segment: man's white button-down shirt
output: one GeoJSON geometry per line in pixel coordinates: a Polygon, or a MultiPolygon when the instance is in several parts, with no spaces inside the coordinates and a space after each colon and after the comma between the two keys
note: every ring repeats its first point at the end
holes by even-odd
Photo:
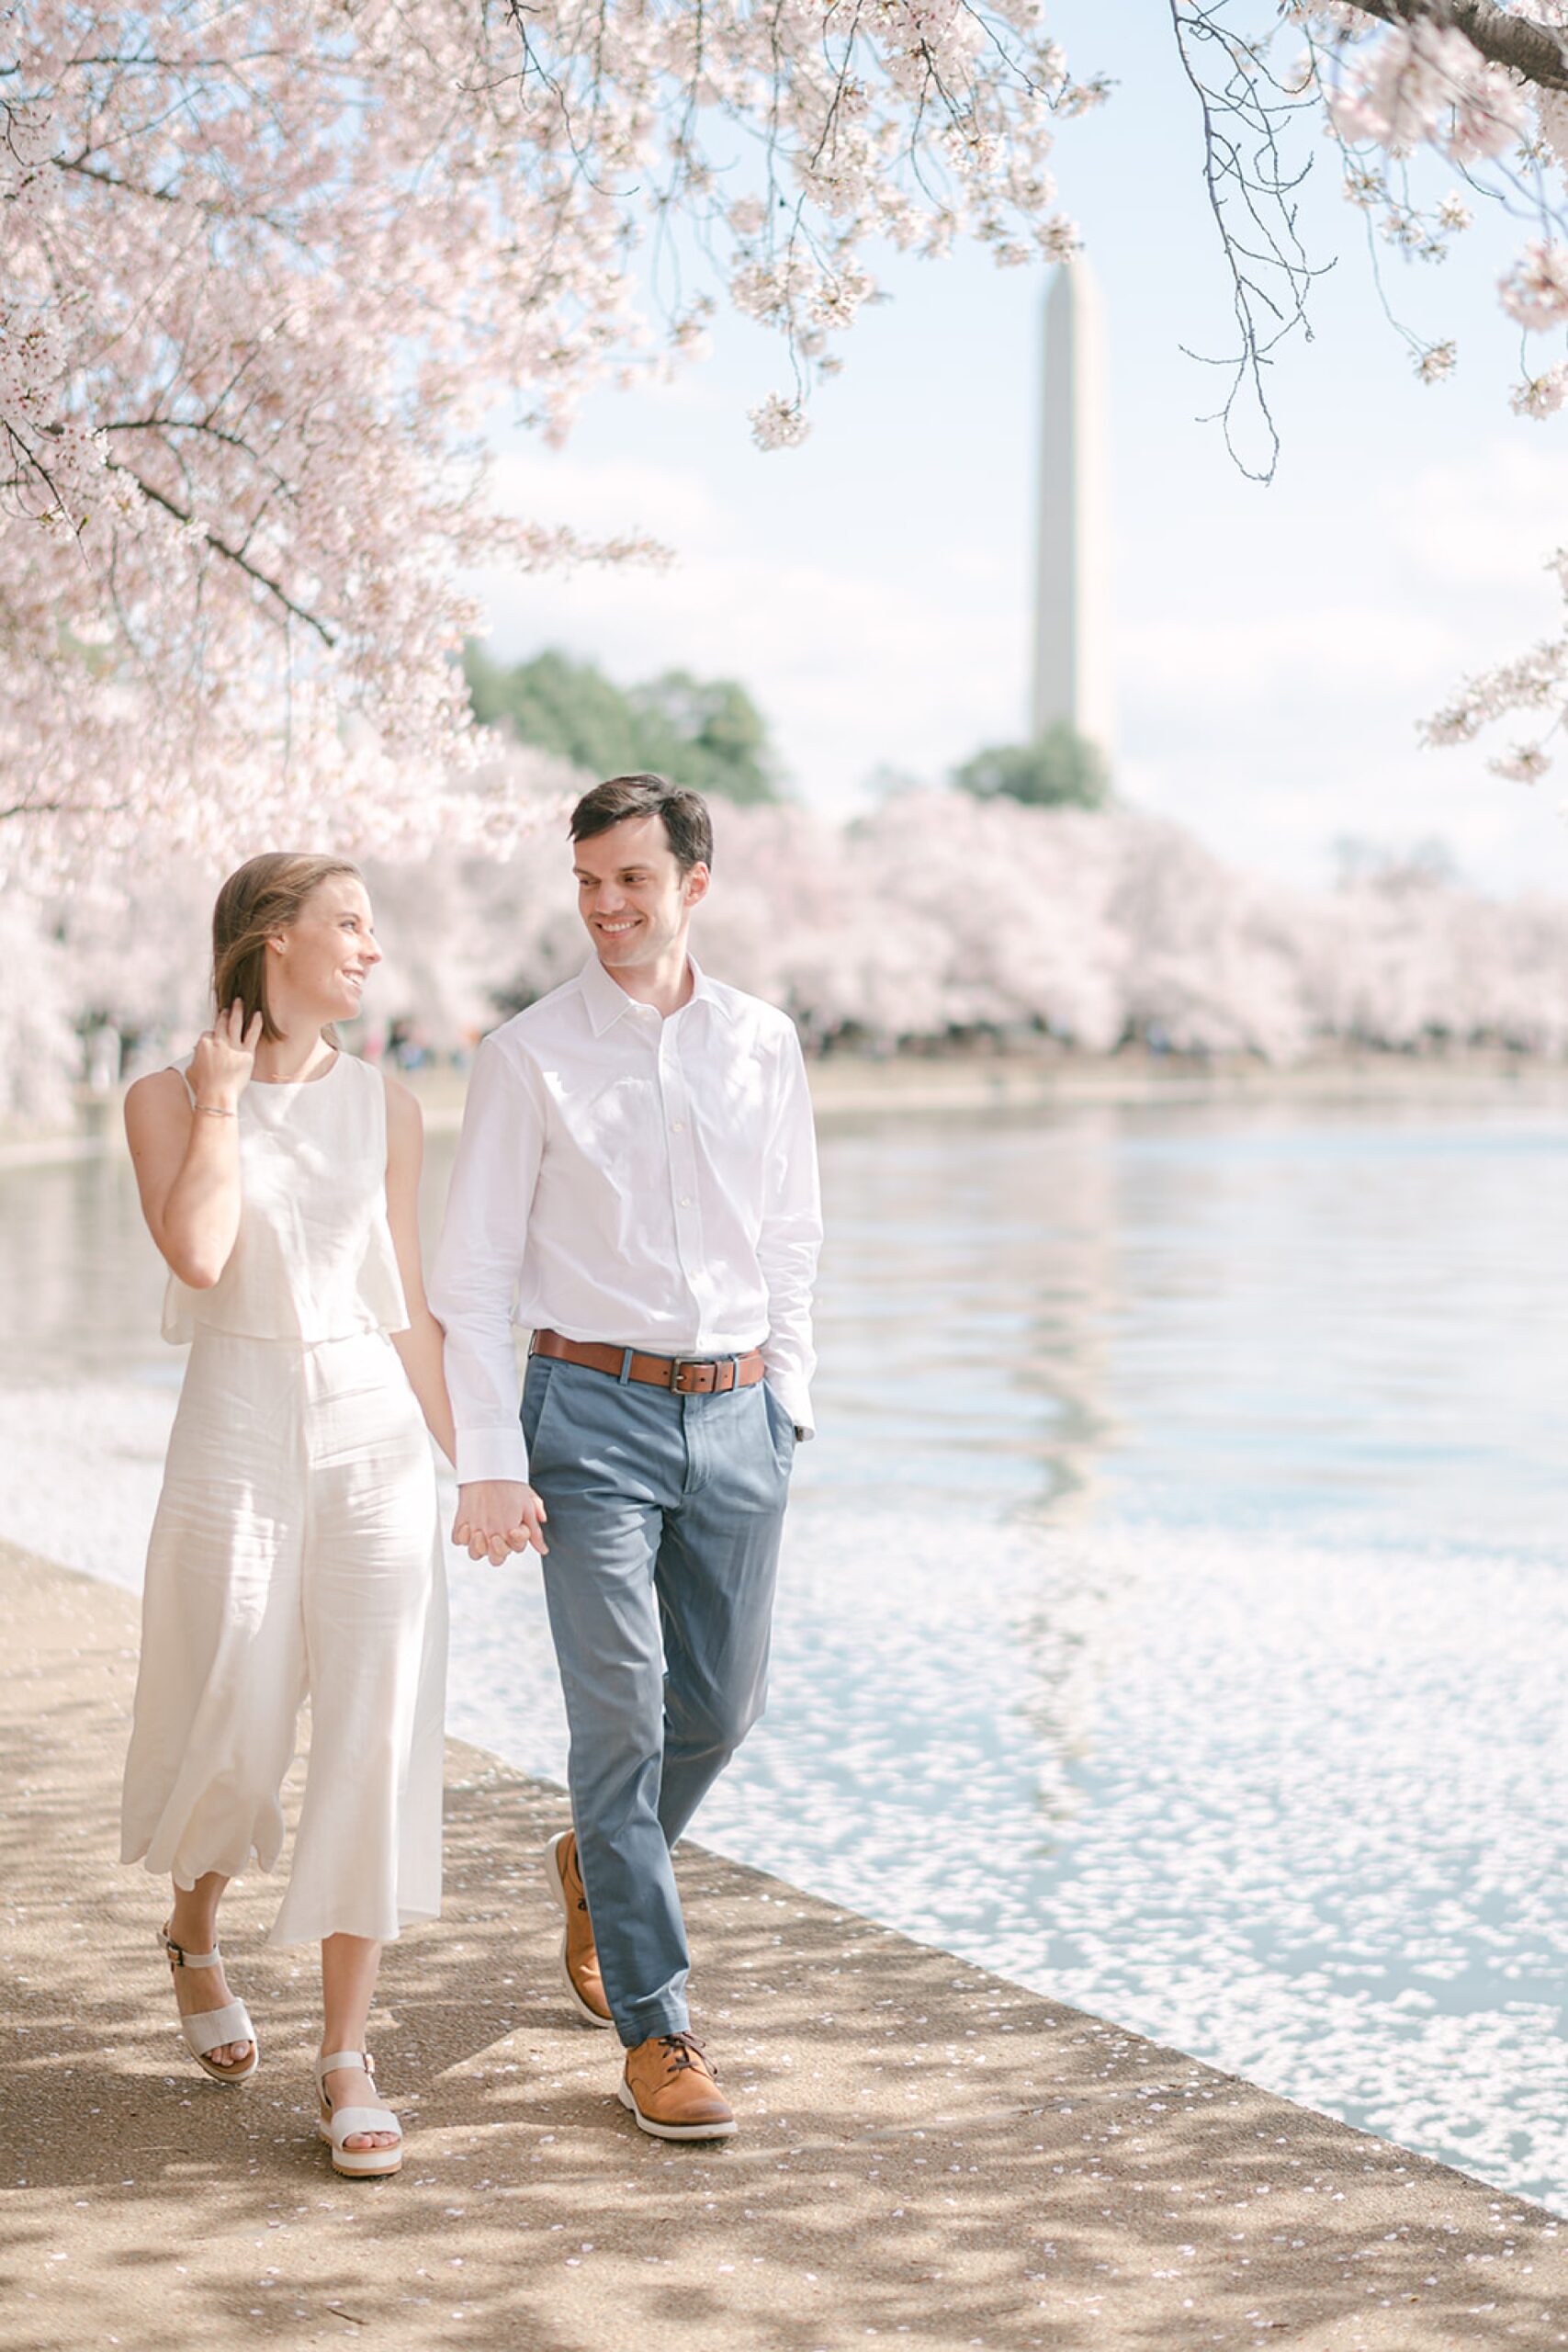
{"type": "Polygon", "coordinates": [[[693,996],[668,1017],[631,998],[593,957],[581,974],[488,1035],[478,1050],[429,1296],[446,1334],[446,1374],[455,1416],[458,1480],[527,1479],[527,1452],[519,1421],[513,1324],[663,1355],[727,1356],[762,1347],[768,1381],[788,1418],[810,1430],[811,1297],[821,1232],[814,1131],[804,1063],[793,1023],[773,1006],[707,978],[692,960],[693,996]]]}

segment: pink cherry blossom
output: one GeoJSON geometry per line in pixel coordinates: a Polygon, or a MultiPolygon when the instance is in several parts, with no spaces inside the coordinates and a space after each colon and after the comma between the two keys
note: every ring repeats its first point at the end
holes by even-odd
{"type": "Polygon", "coordinates": [[[599,539],[499,514],[491,500],[486,430],[502,413],[556,441],[595,386],[645,381],[699,355],[721,296],[781,338],[790,390],[760,397],[751,422],[763,448],[785,450],[805,436],[810,392],[876,289],[869,255],[878,239],[931,256],[973,235],[1002,259],[1070,243],[1050,173],[1056,113],[1103,95],[1074,88],[1033,0],[873,0],[852,14],[829,0],[709,0],[702,10],[564,0],[485,10],[467,1],[182,0],[131,13],[88,0],[33,0],[9,12],[0,144],[0,602],[8,673],[0,720],[0,878],[40,880],[123,854],[151,832],[196,854],[231,855],[263,840],[329,838],[344,846],[505,836],[510,805],[484,786],[456,655],[480,620],[464,583],[481,569],[656,560],[660,552],[632,532],[599,539]],[[659,307],[643,252],[674,225],[712,272],[659,307]]]}
{"type": "Polygon", "coordinates": [[[760,448],[767,450],[798,446],[809,430],[809,424],[800,402],[775,392],[750,412],[753,440],[760,448]]]}
{"type": "Polygon", "coordinates": [[[1533,377],[1528,378],[1510,394],[1510,405],[1515,413],[1540,420],[1558,413],[1568,400],[1568,366],[1556,365],[1533,377]]]}
{"type": "Polygon", "coordinates": [[[1550,769],[1551,760],[1540,744],[1527,744],[1516,747],[1506,754],[1496,757],[1488,763],[1492,772],[1506,779],[1532,785],[1550,769]]]}
{"type": "Polygon", "coordinates": [[[1494,153],[1473,142],[1508,118],[1514,137],[1523,119],[1513,92],[1487,69],[1472,46],[1458,29],[1426,24],[1393,30],[1359,61],[1348,80],[1325,94],[1329,116],[1339,135],[1351,144],[1366,141],[1401,155],[1441,136],[1447,147],[1460,135],[1455,113],[1462,108],[1464,153],[1494,153]]]}
{"type": "Polygon", "coordinates": [[[1568,244],[1553,240],[1529,243],[1499,285],[1503,308],[1523,326],[1532,330],[1542,330],[1568,320],[1568,244]]]}

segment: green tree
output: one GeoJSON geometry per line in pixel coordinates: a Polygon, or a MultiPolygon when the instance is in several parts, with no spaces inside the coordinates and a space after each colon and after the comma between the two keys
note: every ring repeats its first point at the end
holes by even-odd
{"type": "Polygon", "coordinates": [[[464,665],[475,716],[482,724],[508,724],[521,741],[556,753],[600,777],[647,769],[700,791],[747,803],[775,799],[773,760],[765,722],[745,689],[733,680],[703,681],[687,671],[672,671],[626,691],[616,686],[595,666],[550,650],[508,669],[495,663],[472,642],[465,650],[464,665]]]}
{"type": "Polygon", "coordinates": [[[716,791],[742,803],[774,799],[772,756],[764,720],[744,688],[733,680],[701,681],[686,671],[673,671],[630,691],[627,700],[643,721],[649,747],[662,747],[662,760],[650,763],[699,791],[716,791]]]}
{"type": "Polygon", "coordinates": [[[636,770],[643,764],[641,732],[626,696],[591,663],[576,663],[553,650],[509,669],[493,663],[479,647],[470,643],[465,650],[465,670],[476,718],[487,725],[508,724],[518,738],[602,776],[636,770]]]}
{"type": "Polygon", "coordinates": [[[953,772],[953,782],[980,799],[1005,796],[1028,805],[1101,808],[1109,796],[1109,772],[1104,755],[1096,743],[1077,732],[1066,721],[1057,721],[1040,738],[1029,743],[984,748],[953,772]]]}

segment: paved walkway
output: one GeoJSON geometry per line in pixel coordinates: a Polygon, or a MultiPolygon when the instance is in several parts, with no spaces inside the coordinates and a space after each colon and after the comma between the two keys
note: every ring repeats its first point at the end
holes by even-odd
{"type": "Polygon", "coordinates": [[[307,1956],[265,1951],[266,1882],[251,1880],[225,1907],[225,1943],[264,2041],[264,2071],[241,2093],[207,2085],[183,2059],[152,1931],[161,1914],[153,1885],[114,1861],[117,1785],[134,1668],[135,1604],[124,1594],[0,1546],[0,1761],[6,1795],[0,1845],[9,1928],[0,2115],[0,2346],[28,2352],[116,2345],[182,2352],[345,2339],[412,2352],[826,2352],[883,2337],[924,2346],[1126,2352],[1279,2344],[1346,2352],[1568,2344],[1568,2226],[1529,2207],[697,1849],[683,1863],[701,2020],[745,2122],[728,2147],[664,2147],[639,2135],[614,2098],[614,2044],[574,2022],[558,1991],[540,1843],[564,1818],[561,1794],[456,1745],[449,1759],[447,1917],[389,1952],[374,2041],[386,2087],[412,2107],[411,2155],[401,2178],[380,2185],[339,2182],[312,2135],[308,2067],[314,2016],[307,1956]]]}

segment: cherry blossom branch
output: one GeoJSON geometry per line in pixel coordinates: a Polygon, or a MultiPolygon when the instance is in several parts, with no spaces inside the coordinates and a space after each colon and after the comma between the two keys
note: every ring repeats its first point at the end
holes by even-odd
{"type": "Polygon", "coordinates": [[[0,809],[0,822],[45,815],[66,815],[101,818],[123,813],[130,805],[128,801],[109,802],[90,802],[59,799],[20,800],[0,809]]]}
{"type": "Polygon", "coordinates": [[[134,481],[141,494],[186,529],[199,534],[202,542],[267,594],[286,614],[310,628],[330,650],[338,644],[339,630],[291,597],[279,582],[249,559],[243,550],[201,522],[191,507],[182,507],[135,469],[110,458],[108,471],[126,475],[134,481]]]}
{"type": "Polygon", "coordinates": [[[1450,27],[1461,33],[1483,60],[1517,73],[1540,88],[1568,91],[1568,40],[1555,28],[1494,5],[1495,0],[1353,0],[1359,13],[1392,26],[1450,27]]]}
{"type": "Polygon", "coordinates": [[[35,837],[40,858],[77,855],[93,809],[115,799],[188,842],[309,836],[324,808],[408,842],[469,818],[470,727],[454,650],[483,623],[465,583],[487,565],[646,560],[656,551],[632,532],[598,545],[490,511],[485,420],[502,400],[556,440],[588,391],[690,357],[721,301],[776,336],[785,383],[750,410],[758,445],[782,449],[807,431],[810,393],[877,288],[871,259],[881,244],[934,257],[968,234],[1007,264],[1061,256],[1076,243],[1050,176],[1054,118],[1102,94],[1073,84],[1031,0],[709,0],[674,10],[615,0],[357,0],[352,9],[277,8],[271,0],[167,0],[145,24],[102,0],[28,0],[0,66],[0,207],[8,243],[0,298],[0,628],[9,657],[0,766],[59,808],[35,837]],[[647,303],[643,252],[678,259],[647,303]]]}

